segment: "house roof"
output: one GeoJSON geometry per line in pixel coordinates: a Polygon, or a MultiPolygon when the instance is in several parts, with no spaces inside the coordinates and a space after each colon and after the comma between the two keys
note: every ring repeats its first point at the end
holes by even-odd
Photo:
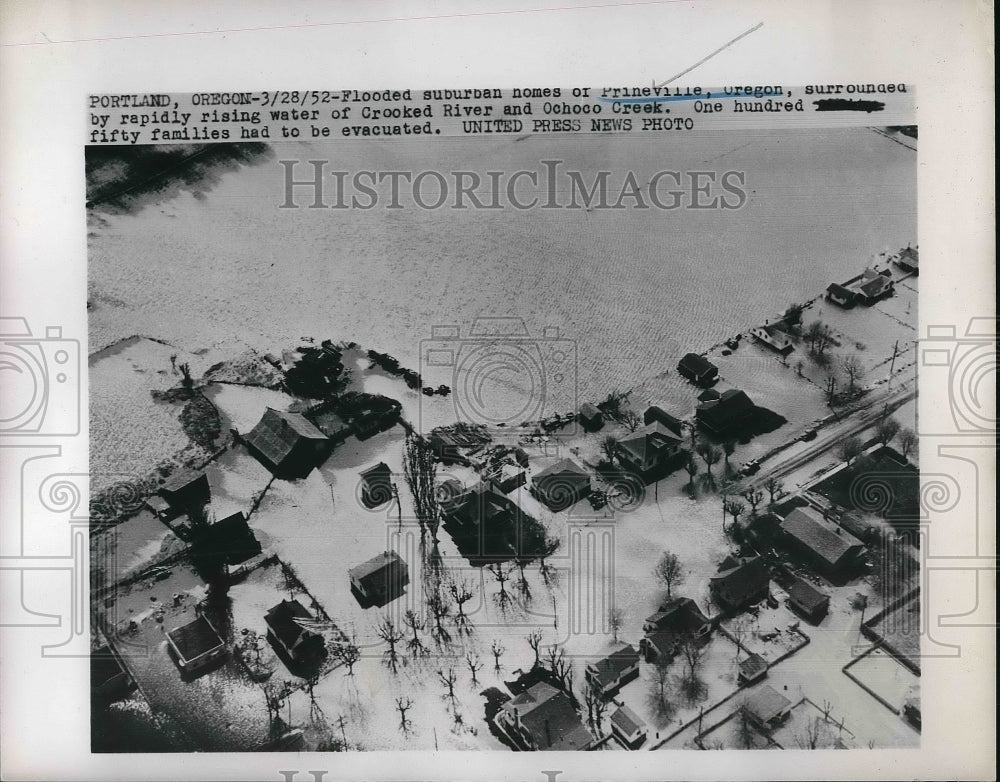
{"type": "Polygon", "coordinates": [[[653,405],[647,408],[643,416],[643,420],[645,424],[649,424],[654,421],[657,421],[665,426],[675,435],[680,436],[683,430],[683,425],[681,420],[670,414],[658,406],[653,405]]]}
{"type": "Polygon", "coordinates": [[[710,622],[692,599],[685,597],[678,597],[660,606],[657,612],[648,617],[645,621],[660,630],[669,630],[676,633],[692,630],[697,630],[710,622]]]}
{"type": "Polygon", "coordinates": [[[306,629],[297,620],[313,621],[315,616],[297,600],[285,600],[268,610],[265,615],[265,621],[274,636],[287,647],[293,646],[306,629]]]}
{"type": "Polygon", "coordinates": [[[188,661],[192,660],[217,648],[224,644],[223,640],[207,619],[203,616],[198,616],[194,621],[168,631],[167,635],[183,658],[188,661]]]}
{"type": "Polygon", "coordinates": [[[709,400],[698,405],[696,412],[698,420],[713,429],[722,429],[732,425],[741,419],[753,413],[755,406],[746,393],[738,389],[729,389],[721,393],[717,400],[709,400]]]}
{"type": "Polygon", "coordinates": [[[687,353],[680,361],[678,365],[697,375],[700,375],[707,372],[717,371],[717,367],[704,357],[696,353],[687,353]]]}
{"type": "Polygon", "coordinates": [[[742,605],[748,600],[755,598],[766,587],[770,580],[769,572],[761,557],[752,557],[743,559],[727,558],[722,564],[718,573],[709,579],[711,587],[722,601],[730,605],[742,605]]]}
{"type": "Polygon", "coordinates": [[[792,510],[781,524],[781,529],[813,552],[829,565],[835,566],[852,550],[860,550],[864,548],[862,542],[845,530],[825,520],[815,511],[810,508],[804,507],[792,510]]]}
{"type": "Polygon", "coordinates": [[[246,442],[262,454],[274,465],[281,465],[298,442],[304,440],[325,441],[327,437],[307,419],[299,413],[278,411],[268,407],[259,423],[244,438],[246,442]]]}
{"type": "Polygon", "coordinates": [[[647,634],[644,640],[655,648],[659,654],[667,653],[671,654],[679,641],[680,633],[676,631],[668,629],[662,629],[647,634]]]}
{"type": "Polygon", "coordinates": [[[697,397],[699,402],[705,402],[719,399],[721,393],[712,387],[701,392],[697,397]]]}
{"type": "Polygon", "coordinates": [[[567,475],[579,476],[584,477],[589,479],[589,474],[579,465],[569,458],[563,458],[546,468],[535,474],[534,479],[567,475]]]}
{"type": "Polygon", "coordinates": [[[395,565],[405,565],[400,556],[394,551],[385,551],[365,562],[350,569],[348,574],[351,578],[359,581],[372,575],[377,573],[387,567],[395,565]]]}
{"type": "Polygon", "coordinates": [[[163,491],[170,493],[182,491],[188,487],[202,480],[207,480],[206,475],[203,471],[197,471],[186,469],[182,469],[172,474],[159,489],[163,491]]]}
{"type": "Polygon", "coordinates": [[[627,706],[623,705],[612,714],[610,719],[612,724],[616,726],[627,736],[646,726],[639,716],[627,706]]]}
{"type": "Polygon", "coordinates": [[[759,676],[768,669],[768,663],[763,657],[756,653],[751,653],[747,658],[739,663],[739,670],[741,675],[750,682],[759,676]]]}
{"type": "Polygon", "coordinates": [[[629,644],[615,651],[598,661],[588,665],[588,669],[593,672],[602,687],[611,684],[623,673],[638,663],[639,656],[637,650],[629,644]]]}
{"type": "Polygon", "coordinates": [[[391,476],[392,472],[390,468],[383,462],[380,462],[375,465],[361,472],[360,475],[363,479],[375,478],[385,476],[391,476]]]}
{"type": "Polygon", "coordinates": [[[619,441],[618,446],[627,452],[635,460],[644,464],[656,458],[661,448],[681,443],[682,439],[676,435],[662,423],[655,421],[638,430],[629,436],[619,441]]]}
{"type": "Polygon", "coordinates": [[[791,706],[791,701],[769,685],[765,684],[749,697],[746,704],[748,711],[763,723],[769,722],[791,706]]]}
{"type": "Polygon", "coordinates": [[[792,601],[810,613],[823,605],[829,601],[829,595],[804,579],[796,578],[789,588],[789,596],[792,601]]]}
{"type": "Polygon", "coordinates": [[[827,289],[827,293],[835,295],[839,297],[850,299],[852,298],[857,294],[852,290],[843,285],[836,283],[831,283],[827,289]]]}
{"type": "Polygon", "coordinates": [[[581,750],[592,742],[592,737],[583,724],[567,696],[547,683],[539,682],[503,705],[505,711],[519,716],[521,723],[533,737],[540,750],[581,750]]]}
{"type": "Polygon", "coordinates": [[[868,297],[876,296],[883,292],[889,286],[890,282],[886,277],[879,275],[859,285],[859,289],[868,297]]]}
{"type": "Polygon", "coordinates": [[[579,411],[580,415],[587,419],[592,419],[602,415],[601,411],[593,404],[589,402],[585,402],[580,406],[579,411]]]}
{"type": "Polygon", "coordinates": [[[478,483],[453,500],[447,503],[445,510],[449,515],[466,524],[476,524],[491,523],[499,519],[503,519],[513,514],[516,507],[493,480],[485,480],[478,483]]]}

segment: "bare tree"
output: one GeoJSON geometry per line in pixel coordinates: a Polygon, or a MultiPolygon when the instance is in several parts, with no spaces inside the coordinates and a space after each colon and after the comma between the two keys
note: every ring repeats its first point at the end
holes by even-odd
{"type": "Polygon", "coordinates": [[[621,423],[631,432],[635,432],[642,424],[642,419],[637,413],[630,408],[626,408],[621,410],[618,417],[621,423]]]}
{"type": "Polygon", "coordinates": [[[457,680],[456,671],[452,668],[448,668],[447,673],[439,669],[437,672],[438,679],[445,688],[446,692],[446,696],[454,705],[455,699],[454,687],[457,680]]]}
{"type": "Polygon", "coordinates": [[[826,379],[824,387],[827,399],[827,404],[832,407],[836,398],[836,392],[838,385],[837,379],[833,374],[829,374],[826,379]]]}
{"type": "Polygon", "coordinates": [[[738,662],[740,653],[743,649],[742,642],[746,635],[748,628],[745,619],[742,618],[733,623],[730,629],[730,633],[733,637],[736,648],[736,656],[735,658],[738,662]]]}
{"type": "Polygon", "coordinates": [[[506,588],[506,584],[510,579],[510,570],[506,568],[502,563],[493,563],[487,566],[487,570],[493,574],[499,586],[500,590],[494,597],[499,609],[504,613],[508,609],[513,601],[513,598],[506,588]]]}
{"type": "Polygon", "coordinates": [[[528,634],[526,639],[534,654],[534,665],[537,666],[540,662],[540,645],[542,638],[542,633],[538,629],[528,634]]]}
{"type": "Polygon", "coordinates": [[[596,734],[600,736],[602,729],[603,718],[607,709],[607,705],[600,691],[589,682],[584,685],[584,701],[587,709],[588,717],[588,722],[596,734]]]}
{"type": "Polygon", "coordinates": [[[694,477],[699,471],[699,465],[693,453],[688,452],[687,456],[683,464],[684,468],[689,475],[688,487],[693,487],[694,477]]]}
{"type": "Polygon", "coordinates": [[[548,562],[549,558],[554,555],[561,545],[559,538],[554,537],[546,534],[539,557],[539,571],[545,584],[549,585],[553,582],[554,571],[548,562]]]}
{"type": "Polygon", "coordinates": [[[769,504],[774,505],[778,499],[781,499],[786,493],[782,482],[776,476],[771,476],[763,483],[764,489],[769,493],[769,504]]]}
{"type": "Polygon", "coordinates": [[[478,686],[478,682],[477,673],[484,667],[478,654],[467,652],[465,656],[465,661],[470,671],[473,687],[478,686]]]}
{"type": "Polygon", "coordinates": [[[818,320],[810,323],[805,333],[805,338],[810,349],[810,353],[816,356],[822,356],[833,340],[833,334],[831,329],[825,324],[818,320]]]}
{"type": "Polygon", "coordinates": [[[405,444],[403,466],[404,477],[413,497],[418,523],[422,533],[429,532],[433,541],[437,541],[438,528],[440,520],[440,511],[436,483],[436,463],[432,447],[417,434],[408,434],[405,444]]]}
{"type": "Polygon", "coordinates": [[[735,451],[736,443],[736,439],[728,438],[723,441],[723,447],[725,466],[728,470],[730,466],[729,459],[735,451]]]}
{"type": "Polygon", "coordinates": [[[572,692],[572,663],[566,659],[564,650],[560,647],[553,645],[548,648],[546,658],[547,666],[559,682],[560,686],[570,697],[576,699],[572,692]]]}
{"type": "Polygon", "coordinates": [[[472,626],[471,619],[464,613],[464,605],[468,602],[475,596],[472,590],[472,585],[468,580],[463,578],[459,582],[451,581],[448,586],[449,592],[456,606],[456,612],[454,616],[454,621],[460,633],[471,634],[472,626]]]}
{"type": "Polygon", "coordinates": [[[752,726],[749,714],[748,704],[744,703],[739,708],[737,725],[739,745],[741,749],[753,749],[755,745],[755,733],[752,726]]]}
{"type": "Polygon", "coordinates": [[[531,560],[527,557],[523,556],[518,556],[514,558],[515,565],[518,569],[518,575],[514,582],[514,587],[520,595],[523,606],[527,606],[531,603],[532,595],[530,585],[526,577],[525,569],[531,560]]]}
{"type": "Polygon", "coordinates": [[[729,513],[733,518],[733,526],[738,527],[739,518],[746,509],[745,504],[735,499],[726,501],[725,506],[725,511],[729,513]]]}
{"type": "Polygon", "coordinates": [[[911,452],[915,449],[918,444],[918,438],[916,433],[910,428],[903,428],[899,431],[898,440],[900,446],[902,457],[907,458],[911,452]]]}
{"type": "Polygon", "coordinates": [[[426,601],[428,609],[433,619],[431,634],[439,648],[440,647],[449,645],[452,639],[450,633],[442,622],[451,615],[451,606],[444,595],[441,589],[434,589],[428,596],[426,601]]]}
{"type": "Polygon", "coordinates": [[[601,440],[600,449],[609,462],[613,463],[617,455],[617,450],[619,443],[618,439],[612,435],[607,435],[601,440]]]}
{"type": "Polygon", "coordinates": [[[680,650],[686,666],[684,683],[693,690],[699,682],[698,673],[702,664],[703,648],[700,640],[691,633],[687,632],[680,635],[680,650]]]}
{"type": "Polygon", "coordinates": [[[504,646],[495,639],[493,639],[490,652],[494,658],[494,672],[500,675],[502,668],[500,661],[502,654],[506,651],[504,646]]]}
{"type": "Polygon", "coordinates": [[[887,446],[900,431],[901,427],[898,421],[891,417],[887,417],[880,420],[876,427],[876,437],[883,447],[887,446]]]}
{"type": "Polygon", "coordinates": [[[403,640],[404,634],[395,624],[393,618],[387,614],[380,621],[376,628],[376,633],[378,637],[386,643],[388,648],[383,653],[383,661],[390,669],[393,673],[397,672],[400,659],[398,651],[396,647],[399,642],[403,640]]]}
{"type": "Polygon", "coordinates": [[[361,656],[360,649],[353,640],[346,640],[336,646],[335,653],[335,657],[348,668],[347,672],[349,676],[353,676],[353,666],[360,660],[361,656]]]}
{"type": "Polygon", "coordinates": [[[674,707],[670,700],[668,686],[670,679],[670,671],[669,662],[664,655],[656,659],[652,668],[652,674],[649,686],[649,697],[653,712],[662,725],[672,715],[674,707]]]}
{"type": "Polygon", "coordinates": [[[742,493],[742,497],[747,500],[751,508],[750,514],[751,518],[756,518],[758,514],[758,507],[763,500],[764,494],[760,489],[751,486],[746,488],[742,493]]]}
{"type": "Polygon", "coordinates": [[[698,442],[696,450],[699,455],[706,464],[706,470],[709,481],[712,482],[713,478],[711,468],[719,461],[722,456],[722,452],[719,447],[707,440],[702,439],[698,442]]]}
{"type": "Polygon", "coordinates": [[[850,466],[853,461],[863,452],[863,445],[860,439],[854,435],[846,438],[839,443],[837,450],[838,457],[844,460],[850,466]]]}
{"type": "Polygon", "coordinates": [[[413,705],[413,700],[408,697],[397,697],[395,700],[397,709],[400,714],[400,729],[404,734],[408,734],[412,726],[411,722],[406,715],[413,705]]]}
{"type": "Polygon", "coordinates": [[[672,595],[672,588],[683,584],[686,574],[677,555],[669,551],[665,551],[661,556],[654,570],[654,574],[667,590],[667,594],[668,600],[672,595]]]}
{"type": "Polygon", "coordinates": [[[806,722],[805,729],[801,732],[796,734],[794,738],[797,746],[801,749],[817,749],[822,733],[822,720],[817,716],[806,722]]]}
{"type": "Polygon", "coordinates": [[[613,607],[608,610],[608,625],[612,633],[614,643],[618,644],[618,635],[623,625],[624,613],[621,608],[613,607]]]}
{"type": "Polygon", "coordinates": [[[853,394],[855,390],[856,381],[865,374],[865,370],[862,361],[857,355],[852,353],[842,357],[840,363],[841,368],[848,379],[848,390],[849,394],[853,394]]]}
{"type": "Polygon", "coordinates": [[[410,632],[410,636],[407,642],[407,646],[410,651],[412,657],[416,658],[427,653],[427,649],[419,636],[419,631],[424,630],[424,622],[411,608],[404,613],[403,622],[410,632]]]}

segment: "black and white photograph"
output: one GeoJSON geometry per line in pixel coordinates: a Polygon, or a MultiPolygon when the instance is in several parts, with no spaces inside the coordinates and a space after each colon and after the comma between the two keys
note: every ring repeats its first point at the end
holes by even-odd
{"type": "Polygon", "coordinates": [[[92,507],[93,751],[448,750],[872,749],[918,746],[921,721],[919,640],[919,482],[914,373],[919,281],[916,201],[917,127],[722,131],[669,137],[543,135],[87,147],[92,507]]]}
{"type": "Polygon", "coordinates": [[[864,4],[771,0],[479,0],[259,3],[10,0],[0,5],[0,731],[2,779],[151,780],[630,782],[649,779],[995,779],[996,373],[993,5],[976,0],[873,0],[864,4]]]}

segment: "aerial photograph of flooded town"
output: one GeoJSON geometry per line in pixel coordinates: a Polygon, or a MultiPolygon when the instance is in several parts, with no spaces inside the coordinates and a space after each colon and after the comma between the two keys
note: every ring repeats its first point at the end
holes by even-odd
{"type": "Polygon", "coordinates": [[[91,744],[94,752],[218,752],[222,751],[888,749],[920,746],[920,500],[915,361],[918,321],[917,128],[906,126],[700,132],[653,138],[622,134],[449,137],[86,148],[91,508],[91,744]]]}

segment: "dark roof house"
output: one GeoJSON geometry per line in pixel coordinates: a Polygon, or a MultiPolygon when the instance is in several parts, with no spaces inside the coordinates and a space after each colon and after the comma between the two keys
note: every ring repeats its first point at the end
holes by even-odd
{"type": "Polygon", "coordinates": [[[718,605],[726,611],[737,611],[765,599],[769,592],[770,575],[762,557],[753,557],[740,559],[730,556],[723,561],[717,574],[709,579],[710,592],[718,605]]]}
{"type": "Polygon", "coordinates": [[[712,400],[699,404],[696,410],[696,419],[699,426],[709,433],[720,437],[733,433],[747,423],[748,419],[754,415],[756,407],[744,391],[736,389],[729,389],[721,394],[718,400],[712,400]]]}
{"type": "Polygon", "coordinates": [[[639,652],[630,644],[618,649],[600,660],[590,663],[586,666],[585,675],[587,680],[603,697],[607,698],[613,695],[625,684],[639,676],[639,652]]]}
{"type": "Polygon", "coordinates": [[[890,270],[887,269],[877,273],[873,268],[866,268],[860,278],[848,287],[853,290],[860,301],[865,304],[872,304],[880,299],[893,293],[894,285],[890,270]]]}
{"type": "Polygon", "coordinates": [[[365,470],[360,473],[361,483],[361,501],[367,508],[374,508],[388,502],[393,498],[392,471],[383,461],[365,470]]]}
{"type": "Polygon", "coordinates": [[[711,622],[701,611],[692,599],[684,597],[672,599],[660,606],[658,611],[645,619],[643,625],[644,637],[640,642],[640,651],[648,663],[664,656],[668,659],[673,657],[680,648],[682,639],[687,636],[700,640],[707,640],[711,632],[711,622]]]}
{"type": "Polygon", "coordinates": [[[857,296],[856,292],[845,286],[837,283],[831,283],[826,290],[826,298],[842,307],[848,308],[853,306],[857,300],[857,296]]]}
{"type": "Polygon", "coordinates": [[[349,570],[351,589],[359,603],[366,608],[373,606],[381,607],[402,595],[409,580],[407,565],[395,551],[386,551],[349,570]]]}
{"type": "Polygon", "coordinates": [[[699,385],[708,385],[718,380],[718,368],[701,355],[694,353],[687,353],[680,361],[677,366],[678,371],[682,376],[699,385]]]}
{"type": "Polygon", "coordinates": [[[661,424],[678,437],[683,437],[683,422],[679,419],[659,407],[654,405],[647,408],[643,415],[643,423],[647,425],[655,422],[661,424]]]}
{"type": "Polygon", "coordinates": [[[299,413],[283,412],[268,408],[258,424],[243,439],[248,449],[266,468],[279,477],[297,478],[304,477],[324,460],[332,447],[332,442],[306,418],[299,413]]]}
{"type": "Polygon", "coordinates": [[[169,476],[159,490],[159,494],[174,508],[181,512],[187,512],[190,508],[202,507],[209,502],[211,494],[207,476],[204,471],[197,471],[182,469],[169,476]]]}
{"type": "Polygon", "coordinates": [[[742,685],[748,685],[757,681],[766,676],[768,668],[768,663],[763,657],[756,653],[751,653],[747,658],[739,662],[738,682],[742,685]]]}
{"type": "Polygon", "coordinates": [[[790,607],[813,623],[818,624],[827,613],[829,608],[830,596],[812,584],[802,578],[796,577],[788,590],[790,607]]]}
{"type": "Polygon", "coordinates": [[[895,261],[898,266],[905,271],[911,272],[918,272],[919,268],[919,254],[917,249],[907,245],[899,254],[895,261]]]}
{"type": "Polygon", "coordinates": [[[249,525],[243,512],[238,511],[209,525],[195,543],[201,551],[215,556],[231,565],[239,564],[260,553],[261,547],[249,525]]]}
{"type": "Polygon", "coordinates": [[[624,467],[646,479],[654,478],[668,469],[672,461],[681,451],[683,439],[662,423],[654,421],[619,441],[616,450],[619,460],[624,467]]]}
{"type": "Polygon", "coordinates": [[[227,652],[225,643],[205,616],[198,616],[195,620],[166,632],[166,636],[169,650],[183,673],[190,674],[203,670],[212,664],[224,658],[227,652]]]}
{"type": "Polygon", "coordinates": [[[540,682],[505,703],[494,719],[499,726],[523,749],[531,751],[579,751],[588,749],[593,740],[566,694],[544,682],[540,682]]]}
{"type": "Polygon", "coordinates": [[[325,655],[325,641],[321,634],[307,626],[316,620],[312,613],[297,600],[285,600],[268,610],[265,615],[265,622],[268,628],[268,638],[284,656],[294,664],[303,665],[315,663],[325,655]]]}
{"type": "Polygon", "coordinates": [[[842,528],[826,520],[816,511],[808,507],[800,507],[791,511],[781,524],[781,529],[791,547],[799,551],[824,575],[831,578],[840,578],[848,576],[861,566],[866,549],[862,542],[842,528]]]}
{"type": "Polygon", "coordinates": [[[532,478],[531,493],[552,510],[557,511],[564,510],[588,495],[591,490],[590,474],[571,459],[563,458],[537,473],[532,478]]]}
{"type": "Polygon", "coordinates": [[[595,431],[599,430],[603,427],[604,421],[602,412],[592,403],[587,402],[580,406],[579,413],[579,419],[582,426],[586,431],[595,431]]]}

